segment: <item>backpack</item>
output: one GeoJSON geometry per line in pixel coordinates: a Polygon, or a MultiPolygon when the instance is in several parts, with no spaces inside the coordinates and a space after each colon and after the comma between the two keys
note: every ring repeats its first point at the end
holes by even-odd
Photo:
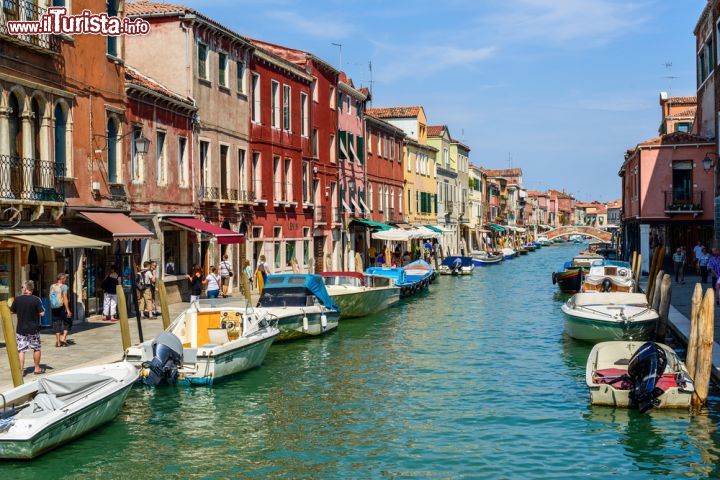
{"type": "Polygon", "coordinates": [[[62,287],[56,284],[53,284],[50,289],[49,298],[50,303],[50,307],[54,309],[57,308],[63,307],[64,305],[62,293],[62,287]]]}
{"type": "Polygon", "coordinates": [[[143,290],[150,287],[151,286],[147,284],[145,274],[148,270],[140,270],[142,271],[136,273],[136,285],[138,289],[143,290]]]}

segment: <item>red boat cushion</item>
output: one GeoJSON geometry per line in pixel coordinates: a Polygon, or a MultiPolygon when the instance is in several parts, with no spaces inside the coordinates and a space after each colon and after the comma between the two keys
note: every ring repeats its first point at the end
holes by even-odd
{"type": "MultiPolygon", "coordinates": [[[[594,379],[597,383],[604,384],[611,384],[616,379],[627,373],[627,370],[615,368],[608,368],[596,371],[594,379]]],[[[664,374],[655,385],[663,391],[666,391],[670,388],[676,387],[678,386],[675,374],[671,373],[667,374],[664,374]]],[[[614,387],[621,390],[629,389],[629,383],[625,381],[621,381],[613,384],[614,387]]]]}

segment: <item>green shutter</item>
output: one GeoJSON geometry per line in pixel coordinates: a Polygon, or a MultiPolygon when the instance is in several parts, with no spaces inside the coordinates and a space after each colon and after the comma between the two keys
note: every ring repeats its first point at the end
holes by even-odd
{"type": "MultiPolygon", "coordinates": [[[[434,200],[434,210],[435,214],[437,214],[438,202],[437,198],[437,194],[435,194],[434,196],[433,194],[434,200]]],[[[431,211],[430,213],[432,213],[431,211]]]]}
{"type": "Polygon", "coordinates": [[[360,163],[364,163],[364,139],[362,136],[358,136],[357,139],[357,152],[358,158],[360,163]]]}
{"type": "Polygon", "coordinates": [[[338,158],[341,160],[346,160],[347,156],[343,153],[343,149],[341,146],[345,146],[345,151],[347,151],[347,136],[346,132],[342,131],[338,131],[338,158]]]}
{"type": "Polygon", "coordinates": [[[354,148],[354,136],[353,134],[348,132],[347,135],[347,145],[346,147],[348,155],[348,158],[351,162],[355,160],[353,159],[351,151],[354,150],[350,147],[353,146],[354,148]]]}

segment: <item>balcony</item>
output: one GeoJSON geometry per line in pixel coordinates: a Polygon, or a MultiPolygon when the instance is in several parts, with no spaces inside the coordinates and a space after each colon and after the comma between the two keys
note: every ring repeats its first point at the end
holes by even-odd
{"type": "Polygon", "coordinates": [[[216,202],[221,200],[221,192],[220,188],[216,187],[210,187],[204,186],[202,189],[202,197],[203,201],[208,202],[216,202]]]}
{"type": "Polygon", "coordinates": [[[327,207],[318,205],[319,206],[315,206],[314,213],[314,223],[317,227],[317,225],[327,225],[327,207]]]}
{"type": "Polygon", "coordinates": [[[64,202],[63,184],[59,179],[62,173],[63,165],[57,165],[53,162],[4,155],[0,155],[0,198],[16,200],[27,200],[45,202],[64,202]]]}
{"type": "Polygon", "coordinates": [[[664,191],[665,207],[665,212],[667,215],[690,214],[696,216],[703,212],[704,191],[682,192],[664,191]]]}
{"type": "Polygon", "coordinates": [[[31,0],[3,0],[0,10],[0,35],[9,41],[41,52],[59,53],[60,49],[60,42],[58,36],[45,34],[39,35],[13,35],[9,33],[8,26],[8,22],[13,21],[38,21],[46,13],[46,9],[38,6],[31,0]]]}

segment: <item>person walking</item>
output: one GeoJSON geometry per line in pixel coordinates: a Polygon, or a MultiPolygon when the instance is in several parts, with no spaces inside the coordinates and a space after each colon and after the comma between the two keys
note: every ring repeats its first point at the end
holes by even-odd
{"type": "Polygon", "coordinates": [[[712,248],[711,252],[711,257],[708,263],[708,270],[710,271],[712,279],[712,285],[716,292],[716,303],[720,306],[720,300],[717,295],[718,286],[720,283],[720,255],[717,248],[712,248]]]}
{"type": "Polygon", "coordinates": [[[118,321],[117,316],[117,286],[122,282],[114,264],[110,266],[110,271],[101,284],[104,293],[103,304],[103,321],[110,321],[114,322],[118,321]]]}
{"type": "Polygon", "coordinates": [[[28,280],[22,284],[22,295],[15,298],[10,308],[11,312],[15,313],[17,317],[16,338],[21,369],[24,373],[24,367],[25,353],[33,349],[34,373],[36,375],[44,373],[45,369],[40,366],[41,354],[40,321],[40,317],[45,315],[45,311],[43,307],[41,299],[33,294],[35,286],[33,280],[28,280]]]}
{"type": "Polygon", "coordinates": [[[203,278],[201,269],[199,265],[195,264],[192,268],[192,275],[186,275],[186,277],[190,283],[190,293],[191,291],[190,300],[191,303],[199,300],[202,294],[203,284],[203,278]]]}
{"type": "Polygon", "coordinates": [[[202,282],[207,286],[207,292],[208,298],[214,299],[219,297],[220,293],[221,285],[221,279],[217,272],[217,268],[214,266],[210,266],[210,272],[202,282]]]}
{"type": "Polygon", "coordinates": [[[674,269],[675,281],[677,284],[680,280],[679,279],[682,273],[684,262],[684,258],[681,247],[678,247],[672,257],[674,265],[674,269]]]}
{"type": "Polygon", "coordinates": [[[375,263],[377,255],[377,251],[375,247],[371,245],[368,249],[369,268],[375,266],[375,263]]]}
{"type": "Polygon", "coordinates": [[[51,317],[56,339],[56,347],[68,347],[67,337],[72,325],[72,314],[69,305],[67,280],[68,274],[62,273],[57,276],[57,282],[50,286],[49,295],[49,302],[51,310],[51,317]]]}
{"type": "Polygon", "coordinates": [[[227,293],[229,284],[232,281],[230,280],[234,275],[231,264],[228,260],[229,256],[225,254],[220,264],[221,288],[223,298],[229,295],[227,293]]]}
{"type": "Polygon", "coordinates": [[[137,273],[136,286],[139,292],[138,299],[139,297],[139,308],[144,318],[150,318],[150,313],[153,312],[152,283],[152,279],[151,264],[148,260],[143,263],[143,268],[137,273]]]}
{"type": "Polygon", "coordinates": [[[704,284],[707,282],[708,272],[708,264],[711,258],[706,248],[702,248],[701,252],[697,259],[701,278],[701,283],[704,284]]]}
{"type": "Polygon", "coordinates": [[[269,266],[266,261],[266,257],[260,254],[259,259],[254,275],[255,279],[259,271],[263,279],[263,285],[267,279],[267,275],[271,273],[269,266]]]}
{"type": "Polygon", "coordinates": [[[693,248],[694,259],[694,263],[696,270],[697,273],[700,274],[700,267],[699,260],[704,250],[706,254],[707,253],[704,248],[701,241],[698,241],[696,246],[694,247],[693,248]]]}
{"type": "Polygon", "coordinates": [[[150,287],[152,299],[152,316],[156,318],[162,314],[157,310],[158,301],[157,296],[157,279],[158,281],[157,273],[158,265],[156,261],[150,261],[150,271],[151,275],[150,280],[150,287]]]}
{"type": "Polygon", "coordinates": [[[250,264],[250,263],[247,259],[243,259],[243,271],[248,280],[249,284],[250,291],[252,291],[253,287],[253,279],[254,281],[252,270],[250,264]]]}

